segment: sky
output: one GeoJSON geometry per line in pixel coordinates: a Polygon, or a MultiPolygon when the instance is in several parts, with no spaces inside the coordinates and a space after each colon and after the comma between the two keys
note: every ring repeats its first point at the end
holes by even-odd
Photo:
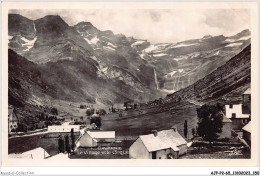
{"type": "Polygon", "coordinates": [[[163,9],[145,9],[122,10],[108,9],[64,10],[22,10],[10,10],[9,13],[14,13],[22,15],[33,20],[41,18],[47,15],[58,15],[71,26],[83,21],[91,23],[100,30],[110,30],[117,34],[123,34],[128,37],[132,36],[138,39],[145,39],[153,43],[174,43],[186,40],[200,38],[206,35],[210,35],[214,36],[219,35],[231,36],[245,29],[250,29],[250,11],[245,9],[169,9],[171,10],[163,9]]]}

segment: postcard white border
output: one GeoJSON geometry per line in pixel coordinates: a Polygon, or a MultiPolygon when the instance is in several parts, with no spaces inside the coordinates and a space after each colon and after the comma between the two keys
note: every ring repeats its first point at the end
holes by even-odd
{"type": "Polygon", "coordinates": [[[258,166],[258,147],[259,143],[258,138],[258,92],[258,18],[258,2],[2,2],[2,70],[2,134],[2,166],[258,166]],[[8,123],[7,119],[8,115],[8,94],[8,56],[8,34],[7,24],[8,10],[11,9],[179,9],[181,8],[191,8],[214,9],[220,8],[223,9],[235,9],[239,8],[244,9],[246,8],[250,10],[251,14],[251,50],[252,58],[251,63],[252,67],[251,72],[252,107],[252,128],[254,131],[252,134],[252,144],[251,153],[252,151],[251,159],[189,159],[167,160],[147,160],[113,159],[75,159],[67,161],[58,162],[45,160],[8,159],[8,134],[7,129],[8,123]]]}

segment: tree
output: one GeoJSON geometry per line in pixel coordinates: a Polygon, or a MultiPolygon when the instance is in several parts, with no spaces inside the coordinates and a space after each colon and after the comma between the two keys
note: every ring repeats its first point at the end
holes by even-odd
{"type": "Polygon", "coordinates": [[[64,153],[64,141],[62,137],[60,136],[59,135],[58,144],[58,148],[60,153],[64,153]]]}
{"type": "Polygon", "coordinates": [[[192,134],[194,138],[195,136],[195,128],[192,128],[192,134]]]}
{"type": "Polygon", "coordinates": [[[87,116],[90,116],[94,114],[94,108],[93,107],[91,108],[87,108],[86,113],[87,116]]]}
{"type": "Polygon", "coordinates": [[[99,114],[93,114],[91,118],[90,119],[90,124],[96,123],[95,124],[99,129],[101,127],[102,123],[101,122],[101,118],[99,114]]]}
{"type": "Polygon", "coordinates": [[[114,105],[112,103],[111,112],[115,112],[114,105]]]}
{"type": "Polygon", "coordinates": [[[188,128],[187,130],[188,127],[187,120],[185,120],[184,125],[184,134],[185,138],[187,138],[188,128]]]}
{"type": "Polygon", "coordinates": [[[45,119],[44,117],[44,113],[42,113],[39,115],[36,116],[38,117],[40,121],[44,121],[45,119]]]}
{"type": "Polygon", "coordinates": [[[20,123],[18,125],[17,131],[26,132],[28,131],[28,128],[26,124],[20,123]]]}
{"type": "Polygon", "coordinates": [[[69,138],[67,134],[65,137],[65,148],[68,154],[68,157],[70,155],[71,151],[71,150],[69,142],[69,138]]]}
{"type": "Polygon", "coordinates": [[[86,105],[80,105],[80,109],[85,109],[86,107],[86,105]]]}
{"type": "Polygon", "coordinates": [[[72,151],[74,151],[75,147],[75,141],[74,128],[72,128],[71,131],[71,144],[72,142],[71,147],[72,151]]]}
{"type": "Polygon", "coordinates": [[[99,114],[101,115],[105,115],[106,114],[106,110],[102,109],[99,109],[99,114]]]}
{"type": "Polygon", "coordinates": [[[209,142],[211,146],[212,142],[218,138],[218,134],[216,133],[221,133],[223,124],[222,123],[223,117],[223,113],[215,106],[203,105],[202,107],[197,109],[198,123],[198,127],[197,131],[198,135],[202,137],[204,140],[209,141],[209,142]]]}
{"type": "Polygon", "coordinates": [[[57,108],[53,107],[52,107],[50,111],[50,113],[54,115],[58,115],[58,111],[57,108]]]}
{"type": "Polygon", "coordinates": [[[125,111],[129,110],[128,109],[129,103],[128,102],[124,102],[125,111]]]}

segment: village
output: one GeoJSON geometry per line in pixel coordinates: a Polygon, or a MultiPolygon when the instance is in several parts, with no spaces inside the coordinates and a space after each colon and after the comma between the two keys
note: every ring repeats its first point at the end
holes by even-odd
{"type": "Polygon", "coordinates": [[[78,108],[85,109],[86,115],[82,117],[67,119],[56,119],[56,123],[51,124],[40,122],[42,125],[42,129],[25,133],[17,137],[19,122],[14,109],[10,107],[8,113],[8,129],[10,136],[10,145],[13,149],[9,151],[9,158],[15,158],[48,159],[128,159],[175,159],[204,158],[250,158],[251,134],[251,128],[250,124],[251,118],[251,91],[249,87],[242,96],[242,104],[229,104],[222,107],[204,105],[197,109],[197,124],[196,128],[188,128],[187,120],[183,121],[184,129],[177,128],[173,123],[170,128],[154,129],[139,135],[131,130],[123,129],[128,135],[121,135],[119,129],[110,130],[106,130],[102,127],[107,118],[119,120],[130,118],[133,116],[140,116],[155,113],[155,109],[160,112],[164,108],[172,108],[162,99],[144,104],[132,104],[129,102],[124,103],[125,109],[110,107],[108,113],[102,109],[96,109],[92,106],[88,107],[84,106],[78,108]],[[25,142],[21,144],[21,147],[17,147],[27,151],[16,151],[16,147],[19,140],[29,139],[32,137],[36,138],[40,141],[37,145],[33,144],[27,148],[22,146],[25,142]],[[211,125],[204,116],[211,118],[210,116],[215,116],[213,120],[215,124],[211,125]],[[214,131],[215,125],[220,122],[216,120],[219,116],[221,120],[221,125],[214,131]],[[33,145],[35,148],[28,150],[33,145]],[[164,105],[160,107],[154,108],[160,105],[164,105]]]}

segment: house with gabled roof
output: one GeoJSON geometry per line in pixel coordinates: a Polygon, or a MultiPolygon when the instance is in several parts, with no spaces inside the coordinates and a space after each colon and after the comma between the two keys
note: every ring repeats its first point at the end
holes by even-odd
{"type": "Polygon", "coordinates": [[[9,154],[9,158],[14,158],[29,159],[45,159],[49,157],[50,156],[49,153],[45,152],[47,151],[41,147],[39,147],[34,149],[33,149],[25,152],[16,154],[17,153],[11,154],[9,154]]]}
{"type": "Polygon", "coordinates": [[[187,152],[187,143],[185,139],[178,133],[177,128],[172,128],[168,130],[164,130],[157,132],[155,129],[152,134],[144,135],[139,136],[137,140],[130,146],[129,151],[129,158],[136,159],[175,159],[182,155],[186,154],[187,152]]]}
{"type": "Polygon", "coordinates": [[[83,130],[80,130],[80,137],[77,139],[76,143],[76,147],[97,147],[98,145],[98,143],[108,143],[115,142],[115,131],[104,131],[96,130],[90,131],[85,129],[81,129],[83,130]]]}
{"type": "Polygon", "coordinates": [[[13,108],[11,107],[9,107],[8,110],[8,130],[9,134],[11,132],[17,131],[16,130],[18,127],[18,119],[16,113],[15,113],[13,108]]]}
{"type": "Polygon", "coordinates": [[[232,122],[232,126],[233,130],[242,130],[243,126],[247,124],[250,120],[250,114],[244,114],[242,111],[242,104],[235,104],[233,105],[225,105],[226,117],[230,119],[232,122]]]}

